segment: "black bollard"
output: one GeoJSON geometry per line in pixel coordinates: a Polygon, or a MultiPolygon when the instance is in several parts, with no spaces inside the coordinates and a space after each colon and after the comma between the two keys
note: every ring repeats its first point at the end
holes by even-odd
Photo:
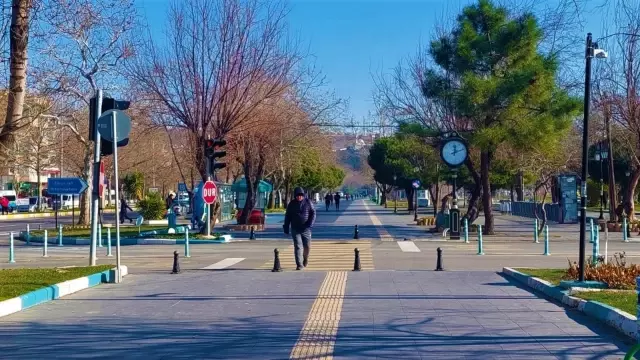
{"type": "Polygon", "coordinates": [[[172,274],[176,274],[180,272],[179,259],[178,261],[179,253],[176,251],[174,251],[174,258],[173,265],[172,274]]]}
{"type": "Polygon", "coordinates": [[[361,266],[359,249],[357,248],[354,249],[355,255],[354,267],[353,271],[361,271],[361,266]]]}
{"type": "Polygon", "coordinates": [[[274,265],[272,271],[273,272],[281,272],[282,270],[279,257],[279,251],[276,247],[276,249],[274,249],[274,265]]]}
{"type": "Polygon", "coordinates": [[[359,239],[359,234],[358,225],[355,225],[355,228],[354,235],[353,239],[359,239]]]}
{"type": "Polygon", "coordinates": [[[439,246],[437,249],[437,263],[435,271],[443,271],[442,258],[442,250],[439,246]]]}
{"type": "Polygon", "coordinates": [[[250,229],[250,235],[249,240],[256,240],[255,232],[254,229],[253,225],[250,229]]]}

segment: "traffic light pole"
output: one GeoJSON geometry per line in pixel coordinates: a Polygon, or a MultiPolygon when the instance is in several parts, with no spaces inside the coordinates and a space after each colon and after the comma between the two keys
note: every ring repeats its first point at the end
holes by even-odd
{"type": "MultiPolygon", "coordinates": [[[[100,136],[97,126],[93,126],[95,136],[94,145],[94,162],[93,167],[92,190],[91,194],[92,198],[91,219],[91,230],[90,253],[90,266],[96,266],[96,247],[98,235],[99,205],[99,193],[100,171],[100,164],[101,160],[100,149],[100,136]]],[[[98,89],[96,97],[95,118],[90,120],[96,124],[101,113],[103,93],[101,89],[98,89]]]]}
{"type": "Polygon", "coordinates": [[[116,223],[116,282],[119,283],[122,281],[121,266],[120,243],[120,222],[118,218],[119,211],[119,196],[118,155],[117,136],[117,132],[116,128],[117,124],[115,111],[112,115],[112,128],[114,143],[113,151],[114,167],[115,191],[115,195],[116,199],[115,203],[116,223]]]}

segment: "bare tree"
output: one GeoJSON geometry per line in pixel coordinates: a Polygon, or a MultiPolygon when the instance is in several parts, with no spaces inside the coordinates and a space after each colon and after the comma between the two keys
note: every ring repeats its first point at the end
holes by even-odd
{"type": "Polygon", "coordinates": [[[29,18],[32,6],[32,0],[12,0],[11,20],[9,41],[10,43],[10,70],[9,93],[6,114],[0,134],[0,151],[6,154],[15,144],[14,132],[18,121],[22,118],[26,94],[27,64],[27,50],[29,38],[29,18]]]}
{"type": "MultiPolygon", "coordinates": [[[[93,143],[88,140],[88,118],[87,111],[90,99],[100,87],[108,91],[118,89],[122,84],[122,79],[117,73],[123,60],[133,55],[132,42],[137,18],[135,6],[131,0],[98,1],[86,0],[48,0],[41,9],[42,15],[38,30],[38,61],[34,65],[33,75],[36,85],[41,92],[48,94],[55,99],[57,104],[56,115],[63,119],[62,123],[74,136],[78,144],[74,154],[79,158],[80,176],[91,185],[92,167],[93,143]]],[[[81,196],[79,224],[89,224],[91,188],[81,196]]]]}
{"type": "Polygon", "coordinates": [[[149,39],[144,49],[144,55],[129,64],[128,72],[133,84],[146,96],[146,100],[156,112],[158,121],[169,130],[180,128],[188,133],[195,165],[202,180],[206,177],[206,162],[203,155],[202,147],[207,136],[224,137],[237,130],[250,128],[258,107],[273,98],[278,97],[296,81],[295,70],[299,57],[288,41],[285,22],[286,8],[281,1],[266,2],[257,0],[242,1],[238,0],[188,0],[173,2],[170,10],[166,42],[161,45],[149,39]]]}

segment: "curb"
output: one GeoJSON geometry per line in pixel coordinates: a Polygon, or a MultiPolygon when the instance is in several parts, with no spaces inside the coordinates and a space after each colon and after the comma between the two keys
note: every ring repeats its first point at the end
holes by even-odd
{"type": "Polygon", "coordinates": [[[520,272],[508,267],[504,267],[502,273],[507,276],[512,278],[532,289],[554,299],[571,308],[573,308],[613,328],[622,334],[635,340],[638,338],[638,325],[634,316],[621,310],[596,301],[590,301],[571,296],[572,290],[565,290],[546,281],[520,272]]]}
{"type": "MultiPolygon", "coordinates": [[[[185,245],[185,238],[177,239],[147,238],[120,238],[120,246],[143,245],[185,245]]],[[[212,244],[229,243],[233,239],[231,235],[224,235],[218,239],[189,239],[190,245],[199,244],[212,244]]],[[[91,241],[87,238],[63,237],[62,240],[63,245],[89,245],[91,241]]],[[[27,235],[26,231],[21,231],[17,239],[25,242],[28,236],[30,242],[37,243],[43,243],[44,237],[27,235]]],[[[49,246],[57,246],[58,242],[57,237],[49,237],[48,242],[49,246]]],[[[107,243],[106,237],[103,236],[103,246],[106,247],[107,243]]],[[[115,239],[112,235],[112,247],[115,247],[115,239]]]]}
{"type": "MultiPolygon", "coordinates": [[[[0,317],[6,316],[26,309],[37,305],[57,299],[76,292],[82,290],[96,286],[102,283],[114,283],[116,276],[116,269],[114,268],[109,270],[56,284],[46,287],[6,300],[0,302],[0,317]]],[[[128,275],[128,269],[125,265],[121,265],[122,273],[123,276],[128,275]]]]}

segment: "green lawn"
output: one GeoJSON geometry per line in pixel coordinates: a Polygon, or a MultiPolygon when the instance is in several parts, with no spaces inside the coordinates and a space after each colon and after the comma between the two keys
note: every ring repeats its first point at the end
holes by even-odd
{"type": "Polygon", "coordinates": [[[265,212],[267,214],[276,214],[280,213],[284,214],[286,209],[282,208],[274,208],[272,209],[266,209],[265,212]]]}
{"type": "MultiPolygon", "coordinates": [[[[64,228],[63,231],[63,236],[76,237],[90,237],[91,228],[64,228]]],[[[121,227],[120,230],[121,237],[130,237],[138,235],[138,227],[132,226],[134,227],[129,226],[125,227],[121,227]]],[[[144,225],[140,227],[140,232],[155,230],[166,229],[168,226],[148,225],[144,225]]],[[[48,229],[48,238],[56,237],[58,233],[58,229],[48,229]]],[[[34,230],[30,233],[35,236],[43,236],[44,230],[34,230]]],[[[102,232],[105,237],[107,233],[107,229],[103,227],[102,232]]],[[[111,231],[113,237],[115,234],[115,227],[111,227],[111,231]]]]}
{"type": "Polygon", "coordinates": [[[58,268],[26,269],[0,269],[0,301],[12,298],[47,286],[104,271],[113,268],[113,265],[102,265],[90,267],[58,268]]]}
{"type": "Polygon", "coordinates": [[[637,298],[635,290],[623,291],[608,291],[583,292],[577,292],[572,295],[587,300],[597,301],[622,310],[632,315],[636,316],[636,308],[637,298]]]}
{"type": "Polygon", "coordinates": [[[566,272],[566,269],[541,269],[521,268],[517,268],[516,270],[523,273],[548,281],[555,285],[559,284],[566,272]]]}

